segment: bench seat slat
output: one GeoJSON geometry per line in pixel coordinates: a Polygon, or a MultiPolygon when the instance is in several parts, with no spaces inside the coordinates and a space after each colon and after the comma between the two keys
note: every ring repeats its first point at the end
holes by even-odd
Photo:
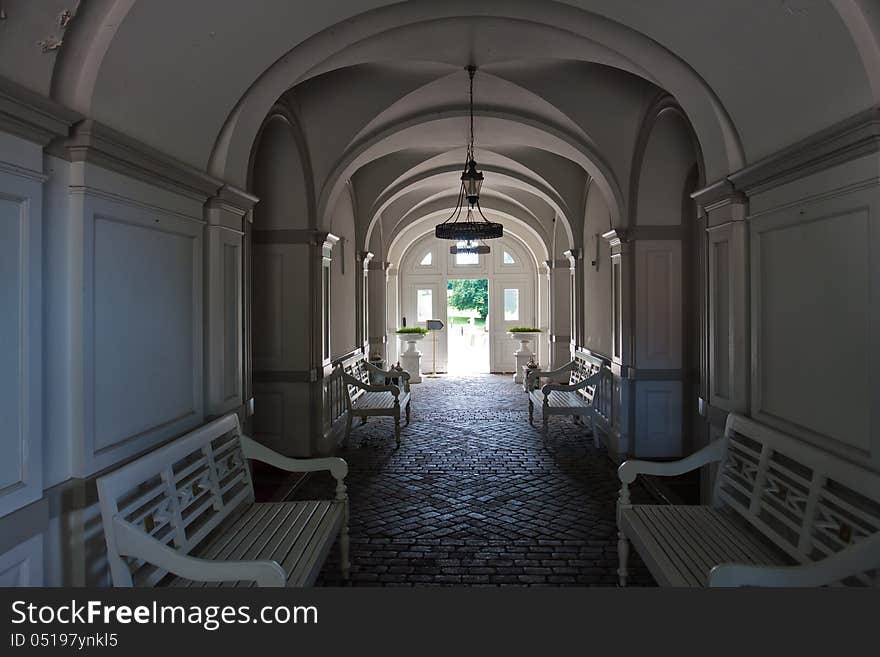
{"type": "MultiPolygon", "coordinates": [[[[715,565],[725,558],[724,549],[710,537],[706,524],[699,518],[683,512],[677,519],[676,528],[682,533],[678,535],[673,534],[685,552],[691,556],[690,562],[695,567],[691,569],[698,580],[702,573],[706,573],[715,565]]],[[[665,514],[655,507],[650,507],[645,510],[655,516],[656,524],[666,524],[665,514]]]]}
{"type": "Polygon", "coordinates": [[[631,531],[627,532],[637,544],[652,574],[662,583],[674,586],[707,586],[710,568],[721,563],[735,562],[762,565],[781,565],[781,557],[773,556],[755,539],[724,514],[710,507],[639,505],[621,510],[621,520],[631,531]]]}
{"type": "Polygon", "coordinates": [[[583,397],[575,392],[559,391],[551,391],[548,397],[548,404],[552,407],[587,407],[591,404],[583,397]]]}
{"type": "MultiPolygon", "coordinates": [[[[288,578],[288,586],[304,587],[313,584],[319,570],[318,564],[325,559],[332,545],[332,541],[322,541],[312,539],[307,549],[288,578]]],[[[315,532],[315,536],[332,535],[336,532],[339,525],[343,520],[343,513],[340,505],[330,504],[323,512],[321,521],[315,532]]]]}
{"type": "Polygon", "coordinates": [[[643,507],[639,516],[644,525],[648,528],[652,536],[664,549],[678,569],[680,575],[688,582],[687,586],[699,585],[700,577],[705,568],[696,555],[694,546],[689,545],[687,541],[682,538],[680,528],[674,525],[670,526],[667,518],[662,517],[663,514],[654,514],[654,507],[643,507]]]}
{"type": "Polygon", "coordinates": [[[297,567],[309,550],[315,537],[320,535],[319,529],[333,506],[330,502],[322,501],[320,502],[311,502],[311,513],[307,523],[301,532],[300,537],[292,546],[279,562],[284,570],[288,575],[288,585],[291,585],[291,578],[298,574],[297,567]]]}
{"type": "MultiPolygon", "coordinates": [[[[754,563],[754,557],[739,541],[738,534],[741,530],[734,522],[730,520],[722,513],[718,513],[720,522],[716,523],[704,524],[700,526],[707,540],[713,541],[718,547],[718,559],[724,558],[729,559],[733,557],[740,561],[754,563]]],[[[697,518],[701,515],[700,507],[682,506],[681,509],[684,517],[694,522],[698,522],[697,518]]],[[[767,551],[762,551],[762,561],[773,561],[773,556],[767,551]]]]}
{"type": "MultiPolygon", "coordinates": [[[[335,541],[335,537],[343,520],[344,506],[328,500],[256,504],[232,527],[194,555],[215,560],[272,560],[281,565],[288,577],[287,586],[306,586],[314,582],[318,569],[318,563],[324,559],[335,541]]],[[[197,587],[238,586],[253,586],[251,581],[211,582],[196,582],[176,577],[169,585],[197,587]]]]}
{"type": "Polygon", "coordinates": [[[392,393],[388,392],[365,392],[357,400],[353,401],[352,406],[355,409],[388,409],[393,408],[395,399],[392,393]]]}

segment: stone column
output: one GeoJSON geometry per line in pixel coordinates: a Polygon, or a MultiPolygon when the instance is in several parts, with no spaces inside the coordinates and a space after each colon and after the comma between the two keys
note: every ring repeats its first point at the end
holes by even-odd
{"type": "Polygon", "coordinates": [[[584,316],[583,308],[584,290],[583,249],[576,248],[564,252],[563,254],[569,262],[570,282],[569,286],[571,317],[570,327],[571,343],[571,354],[578,347],[583,346],[585,341],[584,316]]]}
{"type": "Polygon", "coordinates": [[[708,334],[708,395],[709,413],[713,415],[712,409],[747,414],[749,410],[749,340],[748,271],[749,265],[748,242],[748,201],[742,193],[732,192],[710,199],[704,194],[699,200],[706,214],[708,286],[707,328],[708,334]]]}
{"type": "Polygon", "coordinates": [[[547,262],[550,272],[550,289],[551,293],[550,304],[550,369],[555,369],[567,363],[571,357],[571,327],[572,323],[571,306],[571,284],[570,261],[566,258],[547,262]]]}
{"type": "Polygon", "coordinates": [[[385,340],[386,354],[386,360],[396,363],[399,358],[400,349],[395,332],[399,325],[400,319],[398,280],[398,271],[395,265],[385,262],[382,277],[382,287],[385,297],[385,312],[382,319],[381,331],[374,334],[385,340]]]}
{"type": "Polygon", "coordinates": [[[362,266],[362,280],[358,287],[357,320],[358,324],[357,331],[357,339],[369,358],[371,354],[369,335],[370,302],[369,279],[369,266],[374,256],[372,252],[364,251],[359,254],[359,260],[362,266]]]}
{"type": "Polygon", "coordinates": [[[633,357],[633,322],[632,318],[633,296],[631,246],[627,239],[626,230],[614,229],[601,235],[609,244],[611,254],[612,280],[612,306],[611,311],[612,333],[612,348],[613,402],[612,424],[609,435],[609,451],[618,456],[629,454],[632,448],[633,414],[633,399],[632,382],[628,377],[628,370],[632,367],[633,357]]]}
{"type": "Polygon", "coordinates": [[[204,358],[205,380],[205,415],[208,420],[232,411],[242,411],[244,401],[243,360],[243,247],[244,223],[251,220],[251,209],[258,199],[242,191],[225,185],[217,194],[205,203],[205,354],[204,358]]]}
{"type": "Polygon", "coordinates": [[[386,369],[395,363],[390,361],[387,345],[388,341],[386,324],[387,306],[387,270],[390,263],[383,261],[378,261],[373,258],[366,264],[367,270],[367,281],[369,302],[368,307],[368,330],[367,337],[369,344],[368,348],[369,354],[378,354],[385,362],[386,369]]]}
{"type": "Polygon", "coordinates": [[[310,349],[311,362],[309,384],[310,409],[312,413],[312,433],[313,453],[320,455],[332,453],[337,447],[330,429],[325,420],[327,416],[324,406],[328,397],[325,393],[324,378],[332,372],[331,319],[331,302],[332,288],[331,265],[333,249],[339,241],[339,237],[327,232],[316,232],[314,236],[310,258],[310,274],[312,281],[310,289],[319,292],[313,295],[310,349]]]}
{"type": "Polygon", "coordinates": [[[551,302],[552,292],[549,261],[540,262],[538,278],[539,285],[538,300],[539,305],[538,326],[542,332],[536,341],[535,352],[536,350],[538,364],[545,369],[550,369],[551,357],[550,327],[551,323],[551,302]]]}
{"type": "Polygon", "coordinates": [[[255,401],[254,432],[256,437],[274,449],[289,456],[304,457],[332,451],[333,447],[326,442],[323,427],[323,377],[330,367],[330,256],[338,238],[332,234],[310,230],[259,230],[253,232],[254,251],[253,272],[253,343],[253,376],[255,401]]]}

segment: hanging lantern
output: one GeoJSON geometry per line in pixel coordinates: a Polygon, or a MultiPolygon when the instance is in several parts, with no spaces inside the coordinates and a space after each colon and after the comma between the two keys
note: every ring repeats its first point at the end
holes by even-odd
{"type": "Polygon", "coordinates": [[[455,246],[450,248],[450,253],[489,253],[488,245],[478,244],[484,240],[503,237],[503,224],[491,222],[484,216],[480,207],[480,194],[484,178],[483,173],[478,170],[474,152],[474,118],[473,83],[476,67],[471,65],[466,68],[469,75],[470,86],[469,107],[470,131],[465,165],[461,178],[461,183],[456,208],[448,219],[435,227],[435,236],[439,238],[468,243],[466,247],[455,246]],[[467,200],[466,217],[461,221],[461,214],[467,200]],[[471,251],[465,251],[461,249],[480,249],[471,251]]]}

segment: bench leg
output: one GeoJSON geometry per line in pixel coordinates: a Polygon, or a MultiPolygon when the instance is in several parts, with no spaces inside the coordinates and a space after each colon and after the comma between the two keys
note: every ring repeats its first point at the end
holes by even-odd
{"type": "Polygon", "coordinates": [[[542,419],[543,429],[543,436],[546,441],[549,435],[549,417],[546,411],[547,411],[546,406],[543,409],[542,419]]]}
{"type": "Polygon", "coordinates": [[[411,416],[411,403],[412,402],[408,401],[405,408],[406,416],[406,425],[409,425],[411,416]]]}
{"type": "Polygon", "coordinates": [[[343,447],[348,447],[350,435],[352,430],[353,416],[350,410],[349,410],[347,418],[345,435],[343,442],[343,447]]]}
{"type": "Polygon", "coordinates": [[[626,588],[627,582],[628,571],[627,567],[629,552],[629,541],[621,531],[618,531],[618,552],[619,566],[617,571],[619,578],[619,585],[626,588]]]}
{"type": "Polygon", "coordinates": [[[534,426],[534,420],[533,416],[534,412],[534,404],[531,398],[529,400],[529,421],[530,425],[534,426]]]}
{"type": "Polygon", "coordinates": [[[361,427],[367,423],[367,416],[362,416],[360,422],[361,427]]]}
{"type": "Polygon", "coordinates": [[[349,519],[348,502],[346,502],[346,509],[342,529],[340,535],[340,564],[342,577],[347,581],[350,577],[350,548],[349,525],[349,519]]]}
{"type": "Polygon", "coordinates": [[[396,445],[399,449],[400,445],[400,433],[401,429],[400,424],[400,410],[399,403],[395,402],[394,412],[395,429],[395,433],[396,445]]]}

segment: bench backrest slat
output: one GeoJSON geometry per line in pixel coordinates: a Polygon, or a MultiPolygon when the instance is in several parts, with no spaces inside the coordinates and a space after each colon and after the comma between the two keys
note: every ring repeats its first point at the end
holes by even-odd
{"type": "MultiPolygon", "coordinates": [[[[727,444],[725,457],[719,468],[715,485],[715,503],[731,509],[743,517],[771,541],[799,563],[813,562],[880,531],[880,474],[876,473],[744,417],[732,414],[728,418],[725,433],[727,444]]],[[[870,584],[878,573],[870,573],[861,578],[862,583],[870,584]]]]}
{"type": "Polygon", "coordinates": [[[236,414],[230,414],[212,422],[98,479],[97,483],[104,529],[107,540],[109,561],[114,585],[155,584],[167,573],[122,556],[116,551],[113,518],[117,516],[143,529],[147,534],[187,554],[245,503],[254,503],[254,494],[250,470],[240,448],[240,426],[236,414]]]}
{"type": "MultiPolygon", "coordinates": [[[[571,370],[569,380],[569,385],[574,385],[592,376],[601,370],[605,364],[603,360],[587,352],[580,350],[575,350],[573,357],[574,365],[571,370]]],[[[577,394],[581,396],[586,402],[592,404],[597,390],[597,386],[588,386],[577,391],[577,394]]]]}
{"type": "MultiPolygon", "coordinates": [[[[348,375],[360,381],[366,385],[371,385],[371,377],[369,369],[366,365],[366,355],[359,354],[342,361],[341,366],[343,371],[348,375]]],[[[348,390],[350,401],[354,401],[366,391],[354,385],[348,385],[348,390]]]]}

